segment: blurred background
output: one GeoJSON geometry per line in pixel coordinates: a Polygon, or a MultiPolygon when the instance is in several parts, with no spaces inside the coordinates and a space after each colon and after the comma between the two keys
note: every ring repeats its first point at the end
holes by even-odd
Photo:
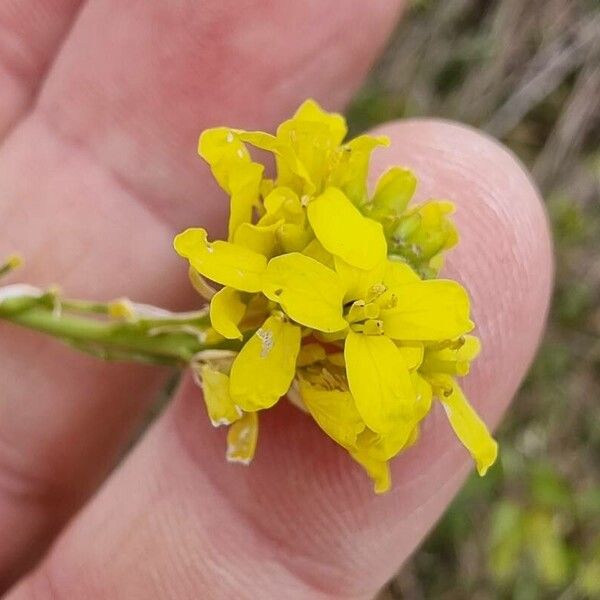
{"type": "Polygon", "coordinates": [[[502,458],[487,478],[472,478],[421,548],[380,595],[378,600],[434,598],[438,600],[505,598],[520,600],[555,598],[562,600],[600,598],[600,146],[600,0],[423,0],[412,2],[380,62],[355,100],[349,114],[354,133],[393,118],[432,115],[455,119],[480,127],[507,144],[532,172],[544,196],[554,232],[557,268],[556,285],[548,330],[538,357],[499,432],[502,458]]]}

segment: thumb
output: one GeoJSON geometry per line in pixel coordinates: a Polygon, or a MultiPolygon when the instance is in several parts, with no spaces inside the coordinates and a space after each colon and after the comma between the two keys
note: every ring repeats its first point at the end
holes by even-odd
{"type": "MultiPolygon", "coordinates": [[[[59,597],[116,598],[364,598],[371,597],[409,555],[446,508],[471,467],[470,459],[453,435],[439,406],[428,416],[419,442],[392,463],[394,488],[387,495],[375,496],[368,479],[343,451],[323,435],[311,420],[284,401],[262,418],[258,453],[250,469],[224,463],[224,433],[208,426],[199,391],[188,379],[182,386],[173,404],[96,498],[64,534],[45,561],[9,598],[15,600],[52,592],[59,597]]],[[[411,167],[420,179],[418,199],[445,196],[457,203],[457,224],[463,240],[449,258],[447,270],[469,288],[483,351],[464,385],[470,400],[490,427],[498,424],[532,359],[543,326],[550,292],[552,270],[551,249],[545,215],[534,185],[512,155],[495,142],[464,126],[435,121],[406,121],[381,128],[392,138],[392,147],[379,153],[373,174],[397,163],[411,167]]]]}

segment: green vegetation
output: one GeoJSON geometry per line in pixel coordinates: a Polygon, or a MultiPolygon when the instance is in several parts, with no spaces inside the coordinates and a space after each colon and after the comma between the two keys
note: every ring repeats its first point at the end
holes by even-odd
{"type": "Polygon", "coordinates": [[[579,1],[543,0],[423,0],[412,3],[381,61],[351,107],[350,122],[356,131],[390,119],[408,116],[433,115],[461,120],[486,130],[506,143],[532,171],[545,197],[555,237],[557,269],[555,296],[547,333],[537,359],[499,433],[502,451],[500,464],[483,480],[472,478],[420,550],[383,592],[380,598],[435,599],[495,598],[528,599],[559,598],[563,600],[600,598],[600,280],[600,78],[600,3],[596,0],[579,1]]]}

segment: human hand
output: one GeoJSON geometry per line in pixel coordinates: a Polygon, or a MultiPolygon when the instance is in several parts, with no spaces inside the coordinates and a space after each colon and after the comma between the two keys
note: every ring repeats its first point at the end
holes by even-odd
{"type": "MultiPolygon", "coordinates": [[[[84,502],[88,503],[31,575],[25,576],[7,598],[256,598],[370,597],[422,539],[458,489],[472,463],[437,410],[427,420],[420,443],[394,462],[394,489],[384,497],[375,497],[362,471],[303,415],[283,404],[262,419],[259,451],[250,470],[223,463],[223,433],[207,424],[198,389],[185,380],[171,405],[93,499],[89,500],[136,431],[165,377],[164,370],[99,363],[34,335],[1,326],[0,361],[0,580],[5,588],[24,573],[84,502]]],[[[174,233],[194,224],[222,230],[228,203],[194,152],[199,131],[220,124],[269,130],[309,95],[330,109],[340,108],[356,87],[393,24],[398,7],[391,2],[210,3],[134,3],[19,0],[0,6],[1,46],[0,130],[5,133],[0,153],[1,257],[17,249],[28,259],[27,280],[40,285],[60,282],[71,295],[110,298],[124,294],[140,301],[183,308],[197,304],[186,278],[186,271],[170,247],[174,233]]],[[[551,279],[550,247],[545,218],[535,190],[517,162],[500,146],[469,128],[424,119],[383,126],[393,145],[374,154],[373,177],[393,163],[410,166],[420,179],[418,198],[445,195],[457,204],[462,243],[449,255],[448,268],[469,288],[484,350],[465,384],[471,401],[489,425],[497,424],[532,357],[544,319],[551,279]]]]}

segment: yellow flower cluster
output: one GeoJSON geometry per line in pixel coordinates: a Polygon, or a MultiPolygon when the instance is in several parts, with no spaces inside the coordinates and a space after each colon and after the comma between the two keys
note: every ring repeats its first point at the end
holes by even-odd
{"type": "Polygon", "coordinates": [[[192,281],[210,300],[211,331],[207,334],[216,339],[239,340],[239,351],[208,351],[200,354],[195,368],[212,423],[229,425],[227,458],[247,463],[253,458],[258,432],[258,411],[270,408],[285,395],[311,415],[320,427],[366,469],[379,493],[390,489],[389,459],[416,442],[421,422],[437,397],[444,407],[454,431],[472,455],[482,476],[497,457],[497,445],[465,398],[455,378],[466,374],[480,347],[477,337],[466,335],[473,329],[467,292],[455,281],[435,278],[442,264],[443,252],[459,241],[449,216],[453,209],[450,202],[433,201],[407,208],[417,182],[410,170],[394,167],[383,174],[371,195],[366,185],[370,156],[375,147],[388,144],[387,138],[363,135],[344,143],[347,130],[343,116],[325,112],[311,99],[277,129],[276,135],[225,128],[207,129],[200,138],[199,151],[231,202],[227,241],[209,241],[206,230],[192,227],[175,237],[175,250],[189,261],[192,281]],[[277,173],[274,180],[265,176],[264,166],[252,159],[247,145],[273,154],[277,173]],[[223,286],[216,293],[206,279],[223,286]]]}

